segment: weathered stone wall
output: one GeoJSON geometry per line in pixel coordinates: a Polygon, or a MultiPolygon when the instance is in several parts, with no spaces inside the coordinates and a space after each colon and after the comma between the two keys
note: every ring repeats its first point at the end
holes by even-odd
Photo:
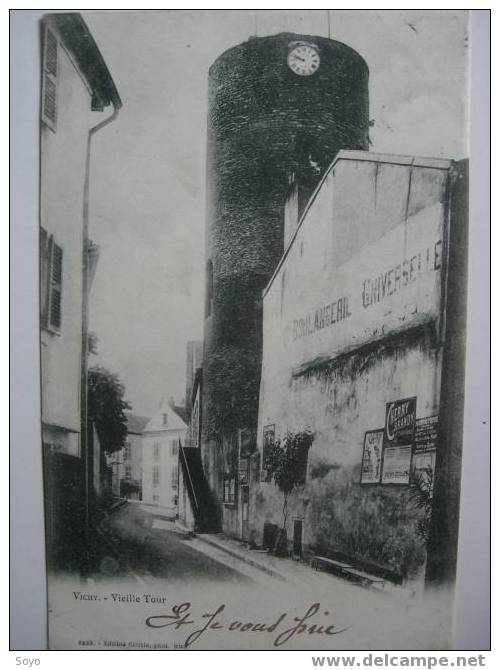
{"type": "MultiPolygon", "coordinates": [[[[328,547],[393,566],[404,574],[416,574],[425,562],[424,543],[416,529],[421,516],[408,485],[360,484],[365,431],[384,429],[387,403],[416,396],[416,419],[439,415],[442,361],[443,289],[446,280],[447,198],[451,162],[341,151],[313,198],[264,296],[264,343],[257,443],[262,457],[264,429],[274,425],[277,439],[289,431],[314,430],[314,440],[309,456],[306,484],[292,496],[287,531],[291,538],[293,519],[303,519],[303,544],[312,551],[326,551],[328,547]]],[[[281,523],[282,496],[273,483],[253,481],[250,516],[255,541],[261,540],[265,522],[281,523]]]]}
{"type": "MultiPolygon", "coordinates": [[[[418,417],[438,414],[441,355],[432,329],[418,328],[394,339],[367,347],[352,355],[326,365],[316,367],[296,378],[291,377],[275,403],[265,398],[259,427],[275,424],[277,437],[283,437],[286,430],[298,431],[308,427],[314,430],[315,438],[309,454],[306,483],[290,499],[287,532],[291,538],[293,518],[303,519],[303,543],[312,551],[323,553],[330,547],[390,565],[404,572],[416,571],[424,561],[423,545],[415,533],[415,527],[421,515],[410,499],[409,486],[360,485],[360,472],[365,431],[384,428],[386,402],[399,398],[417,396],[418,417]]],[[[256,540],[260,539],[265,522],[282,523],[282,496],[272,482],[255,482],[253,486],[252,508],[250,513],[256,540]]]]}
{"type": "MultiPolygon", "coordinates": [[[[220,468],[224,469],[236,429],[247,427],[256,430],[262,345],[262,291],[269,280],[283,251],[284,207],[289,177],[293,172],[303,191],[311,193],[334,156],[342,148],[368,148],[368,69],[360,56],[346,45],[323,38],[283,33],[272,37],[255,38],[225,52],[210,68],[207,170],[207,268],[212,267],[213,300],[206,314],[204,342],[204,376],[202,437],[203,461],[209,472],[209,480],[218,497],[222,496],[220,468]],[[313,76],[297,76],[286,64],[290,42],[299,39],[316,43],[322,63],[313,76]],[[217,423],[219,435],[213,435],[217,423]]],[[[234,516],[237,527],[236,510],[228,509],[223,518],[234,516]]]]}

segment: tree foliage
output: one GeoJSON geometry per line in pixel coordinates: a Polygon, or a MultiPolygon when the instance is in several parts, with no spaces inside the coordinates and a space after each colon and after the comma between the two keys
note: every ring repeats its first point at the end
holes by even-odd
{"type": "Polygon", "coordinates": [[[210,385],[210,405],[205,408],[205,415],[207,423],[207,433],[209,438],[221,441],[229,436],[234,435],[239,428],[249,427],[256,424],[258,401],[258,384],[256,380],[256,362],[254,353],[232,347],[221,347],[210,359],[207,363],[206,383],[210,385]]]}
{"type": "Polygon", "coordinates": [[[286,497],[292,492],[295,487],[302,485],[305,481],[308,451],[312,444],[314,437],[312,432],[308,429],[295,433],[287,432],[283,440],[278,440],[271,443],[267,451],[266,458],[266,467],[270,473],[275,484],[286,497]]]}
{"type": "Polygon", "coordinates": [[[103,451],[108,454],[114,453],[123,447],[127,433],[127,419],[124,411],[131,408],[130,404],[124,400],[125,388],[116,374],[110,372],[104,368],[97,366],[88,369],[88,419],[94,423],[103,451]]]}
{"type": "Polygon", "coordinates": [[[417,524],[416,533],[425,544],[427,542],[429,535],[432,512],[433,500],[434,476],[434,472],[431,467],[427,467],[416,474],[413,478],[413,486],[410,490],[410,498],[417,509],[421,510],[422,515],[417,524]]]}
{"type": "Polygon", "coordinates": [[[282,528],[276,540],[275,553],[286,555],[286,528],[288,504],[288,499],[294,489],[304,484],[306,479],[307,461],[308,453],[314,439],[314,434],[309,428],[296,433],[287,432],[283,440],[277,440],[269,443],[265,456],[265,466],[275,484],[283,494],[283,523],[282,528]]]}

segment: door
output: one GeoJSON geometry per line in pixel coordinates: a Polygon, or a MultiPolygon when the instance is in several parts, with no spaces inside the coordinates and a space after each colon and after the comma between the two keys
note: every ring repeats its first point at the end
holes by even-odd
{"type": "Polygon", "coordinates": [[[294,519],[293,524],[293,554],[294,558],[301,558],[302,554],[302,519],[294,519]]]}
{"type": "Polygon", "coordinates": [[[248,540],[248,527],[249,505],[249,485],[243,485],[240,490],[241,492],[241,536],[243,540],[248,540]]]}

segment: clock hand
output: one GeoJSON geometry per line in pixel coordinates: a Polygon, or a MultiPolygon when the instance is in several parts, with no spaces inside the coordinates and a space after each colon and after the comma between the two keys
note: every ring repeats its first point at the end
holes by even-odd
{"type": "Polygon", "coordinates": [[[299,60],[305,62],[306,59],[303,58],[298,56],[299,55],[295,55],[294,59],[295,58],[297,60],[299,60]]]}

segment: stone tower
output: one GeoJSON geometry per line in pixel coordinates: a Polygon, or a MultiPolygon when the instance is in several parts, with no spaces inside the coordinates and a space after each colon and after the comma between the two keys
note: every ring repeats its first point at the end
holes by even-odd
{"type": "MultiPolygon", "coordinates": [[[[236,474],[241,428],[247,437],[256,431],[262,347],[262,293],[283,252],[284,228],[284,207],[291,182],[296,190],[300,214],[322,175],[340,149],[368,149],[368,68],[360,55],[345,44],[321,37],[283,33],[274,36],[253,38],[223,53],[210,68],[207,163],[206,286],[203,379],[202,457],[211,487],[219,501],[230,495],[236,510],[237,494],[225,480],[236,474]]],[[[223,528],[231,533],[233,523],[230,504],[224,506],[223,528]]]]}

